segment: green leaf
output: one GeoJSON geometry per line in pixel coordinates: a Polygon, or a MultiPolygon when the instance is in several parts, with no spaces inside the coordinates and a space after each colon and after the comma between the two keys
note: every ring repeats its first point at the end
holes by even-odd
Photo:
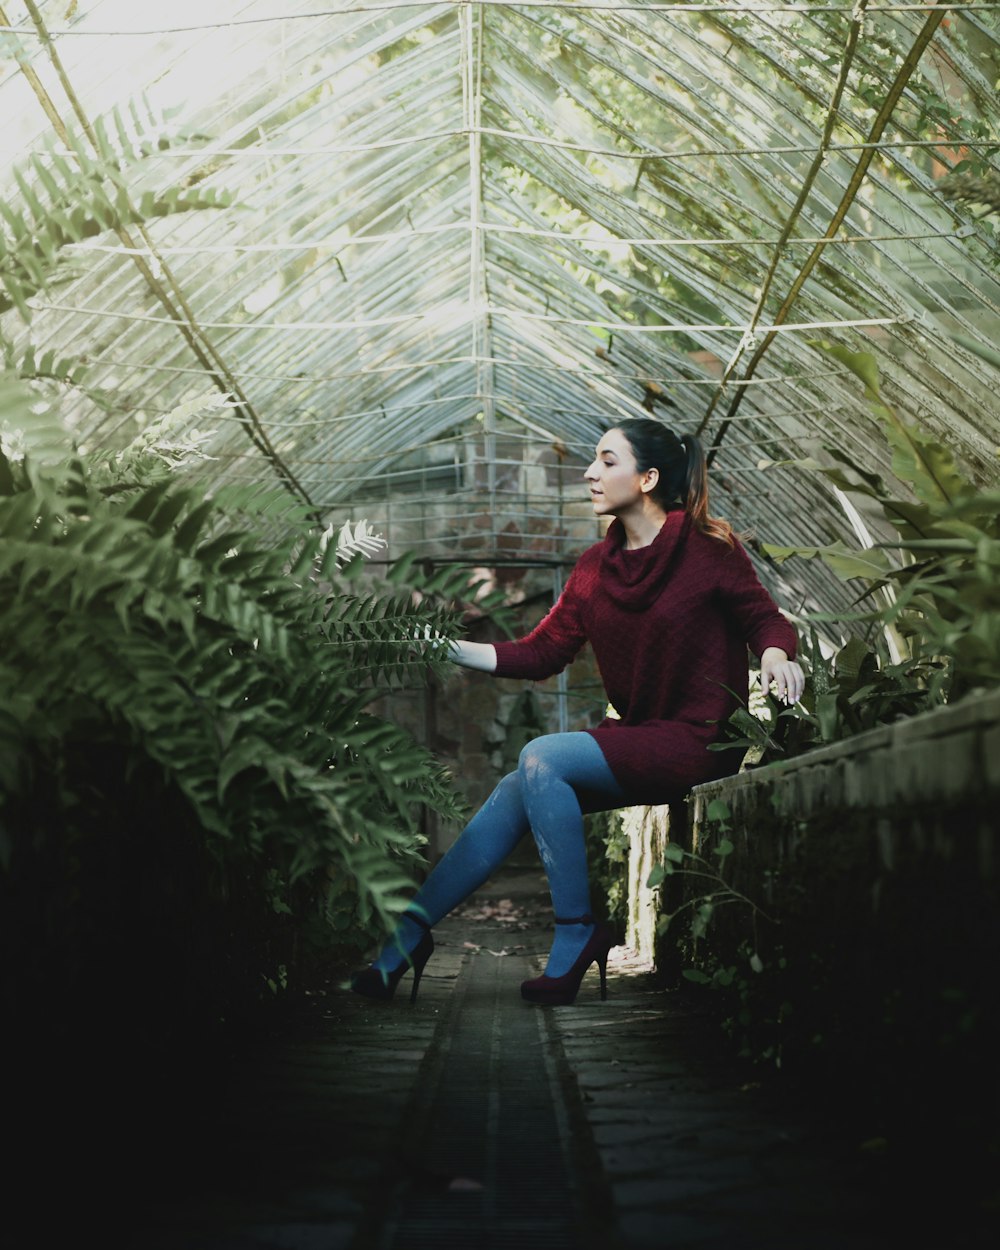
{"type": "Polygon", "coordinates": [[[867,396],[874,401],[880,401],[879,378],[877,363],[873,355],[866,352],[855,352],[842,345],[825,340],[808,340],[810,345],[839,361],[863,382],[867,396]]]}
{"type": "Polygon", "coordinates": [[[407,581],[411,571],[418,558],[418,553],[412,550],[405,553],[389,567],[387,574],[388,580],[393,583],[402,583],[407,581]]]}
{"type": "Polygon", "coordinates": [[[714,799],[710,801],[706,810],[706,819],[710,822],[715,823],[726,824],[730,821],[731,813],[729,805],[723,799],[714,799]]]}
{"type": "Polygon", "coordinates": [[[861,577],[868,580],[883,578],[891,568],[891,563],[885,552],[875,549],[854,550],[840,543],[836,543],[825,547],[785,547],[762,543],[762,550],[779,563],[794,555],[806,558],[820,557],[843,581],[861,577]]]}
{"type": "Polygon", "coordinates": [[[973,491],[971,483],[959,472],[951,452],[931,436],[889,413],[885,422],[887,436],[893,448],[893,470],[900,479],[910,483],[921,500],[930,505],[946,505],[956,502],[973,491]]]}
{"type": "Polygon", "coordinates": [[[822,742],[832,742],[842,735],[839,733],[841,719],[838,704],[838,695],[836,690],[824,693],[818,694],[816,700],[816,714],[820,728],[822,742]]]}
{"type": "Polygon", "coordinates": [[[723,838],[713,852],[722,859],[732,854],[735,848],[733,843],[728,839],[723,838]]]}
{"type": "Polygon", "coordinates": [[[682,847],[675,843],[668,843],[664,849],[664,855],[667,860],[675,864],[681,864],[685,856],[685,852],[682,847]]]}
{"type": "Polygon", "coordinates": [[[146,490],[135,500],[126,513],[127,518],[142,522],[149,522],[171,485],[170,481],[164,481],[156,484],[146,490]]]}
{"type": "Polygon", "coordinates": [[[27,179],[19,168],[15,167],[12,171],[13,177],[30,212],[34,218],[37,225],[45,222],[46,212],[27,179]]]}
{"type": "Polygon", "coordinates": [[[1,450],[0,452],[0,496],[8,497],[14,493],[16,487],[13,473],[10,462],[1,450]]]}
{"type": "Polygon", "coordinates": [[[846,695],[856,688],[860,676],[867,662],[871,660],[873,654],[869,647],[859,638],[851,638],[836,654],[834,664],[838,685],[846,695]]]}
{"type": "Polygon", "coordinates": [[[362,553],[358,552],[350,558],[346,564],[340,569],[339,576],[341,580],[348,581],[357,580],[362,576],[365,571],[366,565],[366,558],[362,553]]]}
{"type": "Polygon", "coordinates": [[[12,301],[25,323],[30,323],[32,314],[27,300],[33,292],[24,288],[19,280],[9,273],[0,273],[0,278],[12,301]]]}
{"type": "Polygon", "coordinates": [[[190,554],[197,539],[209,517],[215,512],[215,505],[212,500],[208,500],[195,507],[178,527],[174,539],[175,546],[181,551],[190,554]]]}
{"type": "Polygon", "coordinates": [[[819,553],[824,562],[843,580],[862,578],[870,580],[880,580],[891,568],[891,562],[884,552],[871,548],[860,551],[853,551],[836,544],[828,548],[820,549],[819,553]]]}

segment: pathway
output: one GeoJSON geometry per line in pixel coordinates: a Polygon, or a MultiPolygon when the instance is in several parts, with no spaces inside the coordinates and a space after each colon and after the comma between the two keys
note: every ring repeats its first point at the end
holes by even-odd
{"type": "MultiPolygon", "coordinates": [[[[884,1196],[878,1159],[775,1102],[766,1090],[717,1056],[717,1029],[637,967],[623,947],[613,953],[607,1002],[600,1001],[596,968],[587,977],[574,1007],[540,1009],[520,1001],[519,981],[540,971],[550,913],[540,870],[510,869],[435,930],[436,950],[411,1007],[406,977],[393,1003],[373,1003],[334,986],[292,1037],[262,1045],[231,1072],[228,1093],[192,1135],[190,1158],[127,1242],[129,1250],[497,1250],[686,1250],[867,1250],[904,1244],[899,1211],[884,1196]]],[[[941,1245],[975,1245],[956,1236],[941,1245]]]]}

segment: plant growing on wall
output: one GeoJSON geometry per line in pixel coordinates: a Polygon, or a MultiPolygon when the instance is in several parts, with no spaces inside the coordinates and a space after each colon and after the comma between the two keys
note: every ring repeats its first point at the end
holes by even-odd
{"type": "MultiPolygon", "coordinates": [[[[859,376],[893,450],[893,473],[914,492],[906,498],[838,447],[824,447],[834,464],[798,463],[825,476],[840,490],[866,496],[900,537],[865,549],[838,542],[825,547],[765,546],[764,550],[780,562],[794,556],[823,560],[843,580],[860,585],[857,612],[849,619],[868,623],[874,631],[870,642],[848,641],[832,664],[824,664],[817,645],[812,648],[814,688],[803,707],[780,713],[787,717],[815,717],[816,740],[826,741],[960,696],[977,686],[992,686],[1000,683],[1000,494],[979,490],[959,468],[948,447],[905,420],[884,400],[873,355],[824,342],[820,347],[859,376]],[[888,625],[910,651],[894,663],[877,637],[888,625]],[[834,686],[849,699],[847,705],[828,699],[834,686]]],[[[835,617],[816,615],[814,621],[830,621],[835,617]]]]}
{"type": "Polygon", "coordinates": [[[797,756],[808,750],[937,706],[944,701],[948,675],[946,663],[938,657],[920,657],[894,661],[877,622],[865,638],[851,637],[834,651],[825,651],[814,625],[802,633],[797,656],[807,676],[801,700],[787,707],[755,685],[745,706],[737,707],[725,726],[725,739],[709,747],[710,751],[739,750],[746,753],[745,768],[797,756]]]}
{"type": "MultiPolygon", "coordinates": [[[[665,849],[663,862],[652,870],[646,882],[647,888],[657,888],[669,877],[679,873],[692,887],[690,895],[681,901],[673,912],[660,915],[657,926],[658,935],[662,935],[681,916],[686,916],[689,935],[695,949],[699,940],[705,937],[717,909],[726,905],[736,904],[747,907],[751,914],[755,948],[750,957],[750,967],[758,973],[763,967],[757,949],[757,918],[770,919],[757,904],[724,878],[725,863],[736,847],[728,835],[732,832],[730,808],[722,799],[713,799],[707,808],[706,819],[717,827],[718,841],[711,852],[717,862],[712,861],[695,850],[688,850],[676,843],[670,842],[665,849]]],[[[683,973],[690,980],[706,984],[711,978],[695,970],[683,973]]]]}

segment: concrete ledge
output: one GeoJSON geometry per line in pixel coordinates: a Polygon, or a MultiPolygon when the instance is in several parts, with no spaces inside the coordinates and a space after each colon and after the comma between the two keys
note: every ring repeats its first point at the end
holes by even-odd
{"type": "MultiPolygon", "coordinates": [[[[943,960],[946,950],[965,964],[971,956],[954,948],[953,934],[974,927],[979,943],[996,951],[1000,895],[997,802],[1000,785],[1000,692],[989,692],[816,750],[790,761],[773,763],[693,790],[684,808],[634,808],[621,817],[630,835],[629,940],[658,966],[678,968],[693,955],[681,925],[657,936],[656,921],[663,911],[673,912],[706,891],[706,881],[678,874],[654,890],[646,887],[650,868],[661,862],[669,839],[711,860],[722,835],[735,844],[723,870],[727,882],[763,907],[779,913],[783,941],[820,940],[817,926],[865,922],[875,946],[909,941],[913,934],[879,932],[878,914],[895,924],[912,923],[935,935],[943,960]],[[724,829],[707,817],[711,801],[721,799],[730,813],[724,829]]],[[[749,908],[732,906],[715,922],[708,938],[722,960],[731,960],[751,937],[749,908]]]]}
{"type": "Polygon", "coordinates": [[[849,807],[888,806],[898,801],[909,805],[915,798],[935,800],[1000,790],[1000,691],[970,696],[958,703],[863,733],[787,761],[780,761],[693,789],[693,800],[734,795],[747,788],[754,789],[762,785],[778,790],[789,785],[798,805],[811,806],[815,797],[823,802],[842,801],[849,807]]]}

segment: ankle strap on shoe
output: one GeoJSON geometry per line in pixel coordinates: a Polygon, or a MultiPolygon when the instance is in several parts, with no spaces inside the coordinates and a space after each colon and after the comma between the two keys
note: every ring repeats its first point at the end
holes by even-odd
{"type": "Polygon", "coordinates": [[[589,924],[593,923],[593,917],[589,914],[577,917],[565,918],[555,917],[555,923],[560,924],[589,924]]]}
{"type": "Polygon", "coordinates": [[[415,922],[426,930],[431,932],[432,926],[427,921],[413,911],[405,910],[402,914],[402,916],[415,922]]]}

